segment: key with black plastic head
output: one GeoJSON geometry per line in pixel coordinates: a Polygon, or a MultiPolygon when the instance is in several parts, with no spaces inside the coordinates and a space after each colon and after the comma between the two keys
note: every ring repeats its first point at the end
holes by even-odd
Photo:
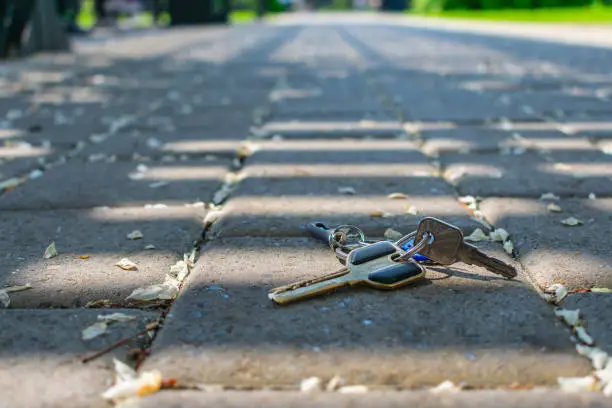
{"type": "MultiPolygon", "coordinates": [[[[465,242],[462,231],[457,227],[433,217],[427,217],[422,219],[418,226],[414,242],[419,243],[425,240],[426,244],[420,248],[418,252],[435,262],[442,265],[449,265],[459,262],[483,267],[492,272],[503,276],[507,278],[514,278],[517,274],[516,269],[512,266],[496,258],[491,257],[472,245],[465,242]]],[[[410,257],[410,250],[402,256],[410,257]]]]}
{"type": "Polygon", "coordinates": [[[368,246],[355,249],[348,254],[347,261],[347,266],[337,271],[318,278],[306,280],[273,289],[269,292],[268,297],[276,303],[285,304],[323,294],[342,287],[362,284],[376,288],[389,290],[398,288],[414,282],[424,277],[425,273],[425,268],[412,260],[402,261],[397,260],[402,251],[392,243],[385,240],[368,246]]]}

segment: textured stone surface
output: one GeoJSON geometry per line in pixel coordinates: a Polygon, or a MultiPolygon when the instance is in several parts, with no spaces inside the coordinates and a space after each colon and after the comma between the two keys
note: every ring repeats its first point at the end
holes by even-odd
{"type": "Polygon", "coordinates": [[[319,121],[303,121],[299,120],[281,121],[271,120],[255,132],[262,137],[271,137],[278,136],[289,139],[361,139],[373,138],[392,139],[405,136],[400,122],[396,121],[376,121],[370,120],[356,121],[326,120],[319,119],[319,121]]]}
{"type": "Polygon", "coordinates": [[[143,206],[147,204],[164,203],[168,205],[190,203],[196,200],[209,200],[221,184],[229,166],[229,161],[219,160],[209,161],[179,161],[170,163],[158,162],[117,162],[111,163],[101,162],[87,163],[72,161],[46,171],[43,176],[0,196],[0,210],[84,208],[99,206],[143,206]],[[139,164],[147,167],[141,179],[136,176],[139,164]],[[150,185],[159,182],[169,182],[158,188],[152,188],[150,185]]]}
{"type": "MultiPolygon", "coordinates": [[[[145,329],[145,323],[157,320],[158,314],[133,310],[114,309],[112,310],[0,310],[0,319],[2,323],[0,334],[0,386],[2,390],[2,407],[30,407],[34,406],[57,407],[67,406],[76,407],[105,407],[109,405],[99,395],[113,384],[114,371],[112,357],[128,362],[127,348],[119,348],[84,365],[80,359],[117,341],[145,329]],[[137,317],[130,321],[110,324],[105,334],[86,342],[81,339],[81,331],[97,321],[97,315],[107,315],[114,312],[119,312],[137,317]]],[[[143,343],[143,339],[136,339],[128,343],[132,347],[138,347],[143,343]]]]}
{"type": "MultiPolygon", "coordinates": [[[[554,384],[558,375],[585,375],[589,370],[588,363],[575,355],[566,330],[554,319],[551,308],[523,283],[499,278],[480,268],[457,265],[451,269],[430,268],[428,280],[404,289],[388,292],[365,288],[338,289],[337,293],[286,306],[274,305],[267,297],[267,291],[275,286],[337,270],[339,264],[327,248],[304,239],[231,239],[215,241],[208,245],[155,343],[152,356],[144,366],[163,368],[164,372],[186,383],[210,383],[238,386],[295,386],[301,379],[311,376],[330,378],[337,374],[349,383],[385,386],[417,387],[437,384],[444,380],[465,381],[476,386],[501,386],[516,383],[554,384]]],[[[498,246],[493,253],[501,257],[498,246]]]]}
{"type": "Polygon", "coordinates": [[[125,298],[136,288],[162,282],[170,267],[190,249],[194,240],[198,239],[202,229],[203,209],[179,207],[171,207],[164,209],[124,208],[117,209],[65,210],[42,212],[0,212],[0,230],[4,231],[0,239],[0,251],[2,258],[0,265],[0,287],[31,284],[33,289],[12,294],[12,307],[18,308],[37,307],[77,307],[97,299],[110,299],[113,303],[126,304],[125,298]],[[125,271],[114,265],[124,256],[138,265],[138,271],[125,271]],[[43,260],[43,253],[51,241],[55,241],[58,257],[43,260]],[[138,240],[128,240],[125,236],[135,230],[140,230],[145,237],[138,240]],[[90,255],[88,259],[76,259],[74,255],[90,255]],[[155,245],[156,250],[145,250],[144,245],[155,245]]]}
{"type": "Polygon", "coordinates": [[[562,307],[568,309],[579,309],[582,317],[587,323],[587,331],[594,339],[597,345],[609,353],[612,353],[612,317],[608,312],[612,304],[612,295],[609,293],[573,293],[568,296],[563,303],[562,307]]]}
{"type": "Polygon", "coordinates": [[[483,201],[480,207],[487,219],[495,225],[504,228],[511,234],[520,255],[521,261],[538,285],[545,287],[554,283],[561,283],[571,288],[612,287],[612,252],[606,240],[601,238],[608,233],[611,220],[612,200],[608,199],[586,200],[562,200],[555,203],[563,209],[563,213],[550,213],[546,208],[549,201],[503,198],[491,198],[483,201]],[[561,221],[571,216],[583,221],[583,225],[572,227],[564,226],[561,221]]]}

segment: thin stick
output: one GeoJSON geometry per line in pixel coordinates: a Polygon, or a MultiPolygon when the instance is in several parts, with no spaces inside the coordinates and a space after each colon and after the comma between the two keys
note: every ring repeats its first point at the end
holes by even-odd
{"type": "Polygon", "coordinates": [[[86,363],[95,359],[107,353],[120,346],[125,344],[134,338],[138,336],[143,335],[150,331],[159,327],[159,323],[155,321],[155,324],[151,324],[151,327],[137,333],[128,337],[122,339],[94,353],[86,357],[82,358],[82,363],[86,363]]]}

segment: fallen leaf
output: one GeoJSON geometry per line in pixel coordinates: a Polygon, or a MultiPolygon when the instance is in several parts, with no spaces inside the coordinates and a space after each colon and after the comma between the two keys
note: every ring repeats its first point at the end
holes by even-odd
{"type": "Polygon", "coordinates": [[[147,204],[143,207],[146,209],[160,209],[167,208],[167,206],[166,204],[158,203],[156,204],[147,204]]]}
{"type": "Polygon", "coordinates": [[[175,298],[178,293],[180,282],[173,279],[166,279],[165,283],[152,285],[147,287],[135,289],[126,299],[131,299],[136,301],[140,301],[171,300],[175,298]]]}
{"type": "Polygon", "coordinates": [[[573,327],[579,324],[581,324],[580,313],[579,309],[573,310],[559,308],[555,310],[555,315],[563,320],[568,325],[573,327]]]}
{"type": "Polygon", "coordinates": [[[557,213],[562,212],[562,208],[558,205],[554,203],[550,202],[546,207],[549,212],[555,212],[557,213]]]}
{"type": "Polygon", "coordinates": [[[590,291],[596,293],[612,293],[612,289],[608,288],[591,288],[590,291]]]}
{"type": "Polygon", "coordinates": [[[402,238],[404,235],[400,232],[390,228],[387,228],[384,233],[384,237],[387,239],[391,240],[396,241],[402,238]]]}
{"type": "Polygon", "coordinates": [[[130,240],[135,240],[144,238],[143,237],[143,235],[141,231],[139,230],[134,230],[126,235],[126,238],[130,240]]]}
{"type": "Polygon", "coordinates": [[[145,250],[152,250],[156,249],[156,246],[152,244],[149,244],[145,246],[142,248],[145,250]]]}
{"type": "Polygon", "coordinates": [[[447,392],[456,392],[461,391],[461,388],[453,383],[452,381],[448,380],[447,380],[432,388],[431,387],[430,392],[434,393],[447,392]]]}
{"type": "Polygon", "coordinates": [[[396,193],[392,193],[387,196],[388,199],[407,199],[408,197],[406,194],[397,192],[396,193]]]}
{"type": "Polygon", "coordinates": [[[595,194],[594,193],[590,193],[588,196],[588,199],[591,200],[596,200],[597,198],[595,194]]]}
{"type": "Polygon", "coordinates": [[[128,270],[130,271],[137,270],[137,265],[133,262],[127,258],[123,258],[114,265],[117,266],[124,270],[128,270]]]}
{"type": "Polygon", "coordinates": [[[608,384],[612,383],[612,364],[607,364],[604,368],[599,370],[595,371],[595,374],[600,380],[603,384],[608,384]]]}
{"type": "Polygon", "coordinates": [[[367,386],[362,385],[355,385],[351,386],[345,386],[338,388],[338,392],[342,394],[361,394],[366,393],[369,391],[367,386]]]}
{"type": "Polygon", "coordinates": [[[322,391],[322,383],[320,378],[316,377],[312,377],[304,379],[303,379],[300,384],[300,391],[305,393],[316,392],[322,391]]]}
{"type": "Polygon", "coordinates": [[[541,195],[540,200],[550,200],[555,201],[560,200],[560,197],[555,195],[554,193],[545,193],[541,195]]]}
{"type": "Polygon", "coordinates": [[[418,215],[419,211],[417,207],[413,206],[409,206],[406,210],[405,213],[411,215],[418,215]]]}
{"type": "Polygon", "coordinates": [[[111,400],[117,403],[129,399],[144,396],[156,392],[161,388],[162,382],[162,378],[161,374],[158,370],[148,371],[138,373],[125,364],[114,358],[116,377],[116,384],[102,394],[103,399],[111,400]]]}
{"type": "Polygon", "coordinates": [[[189,275],[190,269],[188,263],[184,260],[180,261],[179,261],[172,266],[171,265],[170,272],[171,276],[176,278],[179,282],[183,282],[185,278],[189,275]]]}
{"type": "Polygon", "coordinates": [[[0,290],[7,292],[5,293],[12,293],[19,292],[31,289],[34,288],[29,284],[26,284],[24,285],[11,286],[0,290]]]}
{"type": "Polygon", "coordinates": [[[387,218],[392,216],[392,214],[384,212],[380,210],[377,210],[370,213],[370,216],[374,218],[387,218]]]}
{"type": "Polygon", "coordinates": [[[504,242],[508,239],[509,235],[509,234],[505,229],[501,228],[497,228],[492,232],[490,233],[489,238],[493,240],[494,241],[500,242],[504,242]]]}
{"type": "Polygon", "coordinates": [[[43,256],[44,259],[50,259],[58,255],[58,254],[56,250],[55,242],[53,240],[46,249],[43,256]]]}
{"type": "Polygon", "coordinates": [[[503,247],[504,250],[507,254],[512,255],[513,255],[514,251],[514,245],[512,241],[510,240],[508,240],[504,242],[503,247]]]}
{"type": "Polygon", "coordinates": [[[582,326],[579,326],[574,328],[576,336],[581,342],[585,344],[590,346],[594,345],[594,341],[592,337],[587,333],[586,329],[582,326]]]}
{"type": "Polygon", "coordinates": [[[579,354],[589,358],[591,361],[593,368],[597,370],[601,370],[605,368],[607,364],[609,358],[607,353],[601,349],[597,347],[592,347],[581,344],[576,344],[576,349],[579,354]]]}
{"type": "Polygon", "coordinates": [[[578,226],[583,224],[583,221],[580,220],[573,217],[570,217],[561,221],[562,224],[568,226],[578,226]]]}
{"type": "Polygon", "coordinates": [[[355,195],[356,193],[355,189],[353,187],[349,186],[343,186],[338,188],[338,192],[339,194],[350,195],[355,195]]]}
{"type": "Polygon", "coordinates": [[[85,304],[83,308],[96,308],[110,306],[111,304],[111,300],[109,299],[100,299],[98,300],[90,301],[85,304]]]}
{"type": "Polygon", "coordinates": [[[593,376],[588,376],[586,377],[571,377],[573,378],[560,377],[557,379],[559,387],[562,391],[569,392],[574,392],[595,391],[598,387],[596,378],[593,376]]]}
{"type": "Polygon", "coordinates": [[[77,254],[73,254],[74,259],[75,258],[84,260],[90,258],[90,255],[85,254],[81,255],[77,254]]]}
{"type": "Polygon", "coordinates": [[[341,376],[336,375],[329,381],[326,387],[326,391],[329,392],[333,392],[337,390],[344,385],[344,380],[341,376]]]}
{"type": "Polygon", "coordinates": [[[478,203],[477,198],[473,197],[475,196],[468,195],[467,196],[459,197],[459,201],[464,204],[470,209],[475,211],[478,207],[478,203]]]}
{"type": "Polygon", "coordinates": [[[24,182],[23,178],[13,177],[0,183],[0,190],[7,189],[11,189],[16,187],[24,182]]]}
{"type": "Polygon", "coordinates": [[[103,322],[97,322],[93,324],[82,330],[82,340],[87,341],[99,336],[105,333],[107,329],[107,323],[103,322]]]}
{"type": "Polygon", "coordinates": [[[476,228],[472,233],[464,238],[465,240],[473,242],[477,242],[481,241],[486,240],[489,238],[480,228],[476,228]]]}
{"type": "Polygon", "coordinates": [[[10,298],[8,294],[5,290],[0,290],[0,309],[5,309],[9,307],[10,305],[10,298]]]}
{"type": "Polygon", "coordinates": [[[156,188],[160,188],[165,186],[171,183],[167,181],[156,181],[158,182],[154,182],[150,184],[149,183],[149,187],[154,189],[156,188]]]}
{"type": "Polygon", "coordinates": [[[114,322],[124,322],[128,321],[133,320],[137,317],[118,312],[116,312],[108,315],[98,315],[97,318],[99,322],[109,323],[114,322]]]}
{"type": "Polygon", "coordinates": [[[32,180],[35,179],[42,177],[44,174],[44,172],[39,169],[36,169],[29,173],[28,178],[32,180]]]}

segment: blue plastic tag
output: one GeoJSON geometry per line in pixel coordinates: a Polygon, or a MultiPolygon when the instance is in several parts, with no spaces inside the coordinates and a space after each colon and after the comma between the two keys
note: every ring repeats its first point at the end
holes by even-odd
{"type": "MultiPolygon", "coordinates": [[[[402,246],[401,248],[406,251],[410,250],[413,247],[414,241],[415,240],[411,239],[403,245],[402,246]]],[[[414,260],[417,261],[430,261],[430,259],[424,256],[417,254],[416,253],[413,257],[414,260]]]]}

